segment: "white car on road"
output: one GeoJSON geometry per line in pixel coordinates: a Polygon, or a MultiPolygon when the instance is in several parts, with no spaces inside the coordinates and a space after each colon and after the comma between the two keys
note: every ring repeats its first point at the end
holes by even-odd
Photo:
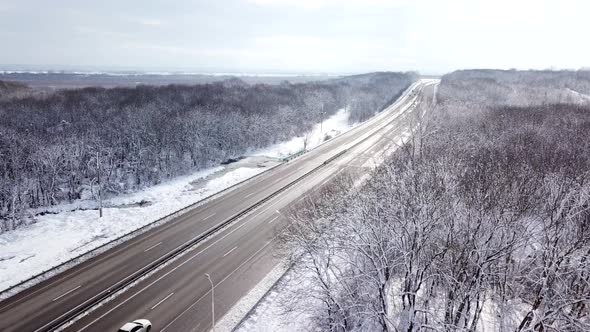
{"type": "Polygon", "coordinates": [[[152,325],[150,321],[145,319],[139,319],[132,322],[127,323],[120,328],[118,332],[149,332],[151,329],[152,325]]]}

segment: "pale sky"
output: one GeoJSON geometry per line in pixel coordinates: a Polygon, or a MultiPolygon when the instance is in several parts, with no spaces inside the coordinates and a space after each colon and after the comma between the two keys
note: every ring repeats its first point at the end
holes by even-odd
{"type": "Polygon", "coordinates": [[[0,0],[0,70],[11,64],[50,69],[84,68],[107,69],[178,70],[201,72],[235,72],[352,73],[382,70],[395,71],[417,70],[423,73],[443,73],[462,68],[505,68],[533,69],[590,67],[590,1],[574,0],[545,1],[519,0],[364,0],[216,0],[205,1],[175,0],[162,1],[146,0],[0,0]]]}

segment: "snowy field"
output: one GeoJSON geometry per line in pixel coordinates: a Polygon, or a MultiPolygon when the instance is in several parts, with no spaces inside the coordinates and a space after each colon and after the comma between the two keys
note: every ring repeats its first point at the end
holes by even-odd
{"type": "MultiPolygon", "coordinates": [[[[248,317],[237,326],[228,324],[233,321],[224,317],[220,322],[219,331],[254,332],[301,332],[314,331],[312,319],[314,312],[325,310],[325,306],[317,299],[303,296],[299,294],[308,294],[309,287],[318,287],[313,285],[314,276],[311,271],[300,269],[296,266],[287,272],[265,295],[248,317]]],[[[505,312],[493,301],[488,299],[484,304],[480,319],[477,326],[477,331],[495,331],[506,330],[504,324],[513,326],[526,312],[522,303],[517,300],[510,304],[510,315],[504,317],[500,314],[505,312]],[[503,317],[504,323],[502,321],[499,317],[503,317]]],[[[401,303],[401,293],[394,293],[400,287],[391,286],[392,293],[390,307],[392,312],[402,312],[401,303]]],[[[440,307],[440,313],[444,313],[444,301],[440,300],[434,307],[440,307]]]]}
{"type": "Polygon", "coordinates": [[[310,321],[311,317],[309,313],[315,310],[321,310],[321,303],[317,303],[314,299],[306,299],[296,298],[297,290],[310,286],[311,276],[306,277],[302,276],[302,271],[289,270],[285,275],[266,295],[262,301],[258,304],[249,317],[236,327],[235,332],[265,332],[280,331],[301,332],[310,331],[310,321]]]}
{"type": "MultiPolygon", "coordinates": [[[[95,206],[95,202],[81,200],[73,203],[56,206],[51,209],[52,213],[36,217],[36,223],[0,235],[0,292],[49,269],[147,225],[167,215],[201,200],[237,183],[245,180],[268,169],[272,165],[277,164],[277,159],[302,150],[305,135],[250,153],[250,157],[233,164],[205,169],[132,194],[115,197],[104,201],[104,218],[98,218],[98,211],[88,207],[95,206]]],[[[307,149],[320,145],[326,137],[333,137],[353,127],[348,124],[348,113],[343,109],[325,120],[320,131],[320,124],[316,125],[307,136],[307,149]]]]}

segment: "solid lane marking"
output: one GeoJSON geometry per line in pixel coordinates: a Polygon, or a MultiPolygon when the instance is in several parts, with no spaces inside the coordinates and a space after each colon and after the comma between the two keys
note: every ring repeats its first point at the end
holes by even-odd
{"type": "Polygon", "coordinates": [[[216,213],[214,213],[204,218],[203,220],[206,220],[216,215],[216,213]]]}
{"type": "Polygon", "coordinates": [[[327,178],[326,179],[322,181],[318,187],[320,187],[324,186],[327,182],[332,180],[333,179],[329,177],[327,178]]]}
{"type": "Polygon", "coordinates": [[[175,293],[173,292],[171,293],[163,299],[157,303],[152,307],[151,306],[151,310],[155,309],[156,307],[165,301],[169,298],[175,293]]]}
{"type": "Polygon", "coordinates": [[[264,213],[269,209],[273,206],[272,205],[268,207],[263,210],[254,216],[253,215],[253,219],[257,218],[259,216],[264,213]]]}
{"type": "Polygon", "coordinates": [[[224,254],[223,257],[225,257],[235,250],[236,248],[237,250],[237,246],[233,248],[224,254]]]}
{"type": "MultiPolygon", "coordinates": [[[[264,245],[263,247],[258,250],[251,256],[230,273],[213,287],[214,289],[216,288],[231,276],[243,266],[246,264],[262,251],[275,240],[279,236],[275,236],[264,245]]],[[[170,323],[160,330],[162,332],[166,330],[169,327],[182,316],[192,308],[212,291],[209,290],[190,306],[186,309],[174,319],[170,323]]]]}
{"type": "Polygon", "coordinates": [[[160,242],[144,250],[144,252],[146,252],[162,244],[162,242],[160,242]]]}
{"type": "Polygon", "coordinates": [[[80,285],[76,287],[57,297],[52,300],[52,302],[56,301],[61,298],[73,292],[81,287],[81,285],[80,285]]]}

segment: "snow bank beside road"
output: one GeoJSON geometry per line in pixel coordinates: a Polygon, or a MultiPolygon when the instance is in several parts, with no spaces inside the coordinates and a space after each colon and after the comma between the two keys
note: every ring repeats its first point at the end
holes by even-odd
{"type": "Polygon", "coordinates": [[[264,168],[239,168],[209,181],[200,189],[194,190],[190,183],[222,171],[224,167],[215,167],[173,180],[130,195],[121,196],[105,201],[104,216],[99,218],[97,210],[86,210],[64,211],[54,214],[48,214],[37,217],[37,223],[0,235],[0,289],[5,289],[9,287],[124,235],[140,228],[152,222],[265,170],[264,168]],[[137,203],[146,202],[142,207],[137,203]]]}
{"type": "Polygon", "coordinates": [[[299,332],[310,331],[311,319],[309,312],[322,309],[321,304],[315,299],[294,298],[294,294],[300,289],[311,286],[311,276],[306,275],[300,271],[295,271],[296,267],[294,269],[287,271],[283,277],[265,296],[254,309],[251,314],[239,325],[235,327],[235,332],[267,332],[280,331],[299,332]],[[308,310],[300,310],[305,307],[308,310]]]}
{"type": "Polygon", "coordinates": [[[320,124],[316,124],[312,130],[306,135],[295,137],[288,141],[276,144],[267,148],[256,151],[251,154],[254,156],[265,156],[275,158],[283,158],[303,150],[305,141],[307,138],[307,143],[306,147],[308,150],[318,146],[326,140],[334,137],[355,127],[358,124],[350,125],[348,122],[349,114],[345,108],[341,109],[332,116],[326,119],[320,124]]]}

